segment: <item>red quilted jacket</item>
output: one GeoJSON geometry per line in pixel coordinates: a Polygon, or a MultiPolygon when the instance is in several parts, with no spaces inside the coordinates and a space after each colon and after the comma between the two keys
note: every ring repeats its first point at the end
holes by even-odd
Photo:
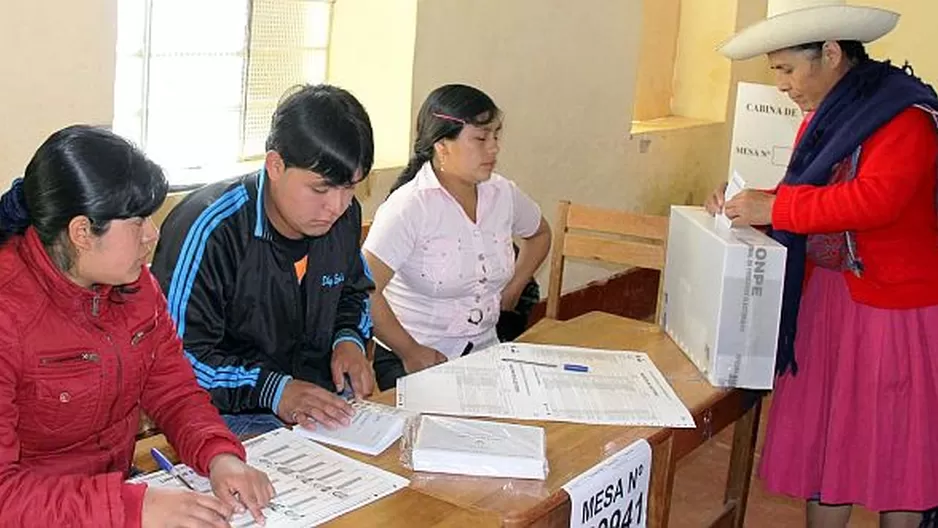
{"type": "Polygon", "coordinates": [[[162,429],[183,460],[204,474],[212,457],[225,452],[244,458],[244,448],[228,430],[210,401],[208,394],[199,387],[167,313],[164,296],[146,268],[135,286],[139,291],[129,294],[106,288],[91,291],[77,286],[56,269],[48,256],[32,228],[24,236],[11,239],[0,248],[0,527],[140,526],[144,486],[124,482],[132,461],[139,412],[142,408],[162,429]]]}

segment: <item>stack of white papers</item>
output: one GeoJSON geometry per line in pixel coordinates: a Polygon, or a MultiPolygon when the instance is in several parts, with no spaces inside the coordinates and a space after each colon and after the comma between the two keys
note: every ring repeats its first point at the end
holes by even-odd
{"type": "MultiPolygon", "coordinates": [[[[248,463],[267,474],[273,485],[276,493],[271,503],[264,511],[267,528],[304,528],[321,524],[379,499],[407,486],[408,480],[375,467],[357,461],[318,445],[286,429],[278,429],[244,442],[248,463]]],[[[180,464],[173,469],[197,492],[212,493],[208,479],[198,476],[192,469],[180,464]]],[[[143,482],[153,486],[185,488],[178,480],[164,471],[160,471],[135,478],[132,482],[143,482]]],[[[249,512],[235,516],[230,523],[233,528],[243,528],[256,525],[249,512]]]]}
{"type": "Polygon", "coordinates": [[[350,403],[356,412],[349,426],[332,430],[319,426],[314,431],[298,427],[293,430],[303,436],[318,442],[336,446],[375,456],[383,452],[401,437],[407,419],[415,414],[405,410],[367,401],[354,401],[350,403]]]}
{"type": "Polygon", "coordinates": [[[546,457],[545,436],[543,428],[538,427],[445,417],[422,416],[419,422],[411,456],[414,470],[439,473],[542,480],[547,477],[548,465],[546,457]]]}

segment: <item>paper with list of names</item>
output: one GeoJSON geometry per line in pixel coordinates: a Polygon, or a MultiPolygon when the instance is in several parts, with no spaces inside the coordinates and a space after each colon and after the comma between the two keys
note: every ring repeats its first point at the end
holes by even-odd
{"type": "Polygon", "coordinates": [[[414,412],[462,416],[477,416],[616,425],[687,428],[696,427],[692,416],[652,361],[643,353],[517,343],[504,343],[399,379],[397,387],[398,406],[414,412]],[[562,369],[563,364],[586,365],[589,372],[573,372],[562,369]]]}
{"type": "MultiPolygon", "coordinates": [[[[408,486],[409,480],[336,453],[288,430],[281,428],[244,442],[248,463],[267,474],[277,492],[271,503],[264,511],[267,528],[302,528],[319,525],[388,495],[408,486]]],[[[163,470],[132,479],[154,486],[184,488],[176,479],[163,470]]],[[[211,486],[208,479],[200,476],[187,466],[177,464],[176,469],[196,491],[211,493],[211,486]]],[[[230,523],[233,528],[257,526],[249,512],[235,516],[230,523]]]]}

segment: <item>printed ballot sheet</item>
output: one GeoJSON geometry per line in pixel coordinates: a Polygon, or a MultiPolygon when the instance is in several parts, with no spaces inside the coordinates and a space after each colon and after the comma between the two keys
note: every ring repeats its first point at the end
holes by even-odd
{"type": "Polygon", "coordinates": [[[481,416],[597,424],[691,428],[695,426],[692,416],[651,360],[643,353],[515,343],[505,343],[400,379],[397,386],[399,407],[415,412],[464,416],[481,416]]]}
{"type": "MultiPolygon", "coordinates": [[[[278,429],[245,442],[248,463],[266,472],[277,492],[271,503],[264,511],[267,528],[302,528],[316,526],[377,500],[407,486],[408,480],[336,453],[286,429],[278,429]]],[[[165,470],[135,478],[133,482],[144,482],[154,486],[185,488],[165,470]]],[[[183,465],[177,465],[175,470],[197,491],[211,493],[210,481],[183,465]]],[[[234,528],[244,528],[257,525],[249,513],[236,515],[230,524],[234,528]]]]}

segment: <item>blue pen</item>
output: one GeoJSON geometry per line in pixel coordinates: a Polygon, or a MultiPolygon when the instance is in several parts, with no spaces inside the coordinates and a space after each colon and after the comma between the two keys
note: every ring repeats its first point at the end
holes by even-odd
{"type": "Polygon", "coordinates": [[[590,368],[586,365],[567,363],[561,365],[541,362],[509,358],[502,358],[503,361],[551,368],[563,368],[563,370],[573,372],[589,372],[590,368]]]}
{"type": "Polygon", "coordinates": [[[196,491],[176,470],[174,466],[165,455],[160,452],[157,448],[151,448],[150,453],[157,463],[160,468],[175,478],[187,488],[193,491],[196,491]]]}

